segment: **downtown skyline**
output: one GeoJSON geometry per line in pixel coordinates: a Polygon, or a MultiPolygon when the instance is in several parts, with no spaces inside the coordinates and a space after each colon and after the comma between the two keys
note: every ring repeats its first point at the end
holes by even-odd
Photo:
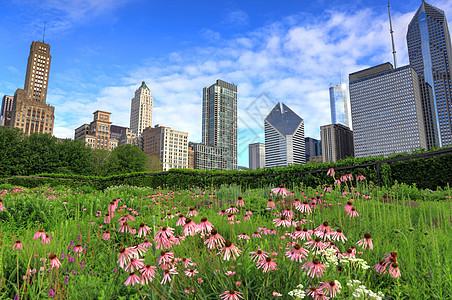
{"type": "MultiPolygon", "coordinates": [[[[372,66],[392,60],[387,3],[361,2],[357,4],[338,2],[331,4],[312,3],[302,5],[290,1],[292,9],[274,9],[271,14],[265,14],[262,8],[256,10],[249,4],[234,4],[219,11],[221,21],[215,23],[211,16],[201,24],[195,24],[195,15],[208,12],[197,3],[193,6],[201,11],[189,16],[182,14],[173,20],[175,24],[163,23],[165,35],[157,32],[163,27],[151,27],[158,21],[149,21],[140,10],[149,5],[143,1],[121,1],[119,6],[107,8],[95,1],[82,1],[89,9],[66,6],[52,1],[45,1],[37,8],[46,15],[47,27],[45,42],[50,44],[52,57],[47,98],[47,103],[55,107],[55,124],[54,135],[58,137],[73,137],[74,124],[89,123],[92,111],[97,109],[111,112],[113,124],[129,127],[130,101],[141,82],[146,81],[154,98],[153,125],[157,124],[188,132],[190,141],[201,142],[202,89],[218,79],[236,84],[238,88],[238,141],[239,165],[248,165],[248,144],[264,140],[263,120],[270,110],[254,111],[246,109],[256,97],[272,107],[279,101],[286,103],[305,120],[305,135],[319,140],[321,125],[330,124],[329,96],[328,88],[339,83],[339,69],[343,70],[343,82],[348,83],[348,74],[372,66]],[[261,122],[246,122],[249,113],[261,122]],[[125,21],[133,24],[124,27],[125,21]],[[182,27],[188,22],[190,26],[182,27]]],[[[0,23],[0,32],[5,39],[0,53],[4,59],[0,63],[0,95],[13,95],[15,90],[23,85],[29,46],[32,40],[42,40],[43,17],[31,18],[31,22],[16,23],[32,12],[25,10],[19,14],[20,3],[6,4],[5,17],[0,23]]],[[[406,42],[406,28],[422,1],[393,1],[391,7],[399,67],[409,63],[406,42]]],[[[428,1],[448,13],[452,10],[452,1],[428,1]]]]}

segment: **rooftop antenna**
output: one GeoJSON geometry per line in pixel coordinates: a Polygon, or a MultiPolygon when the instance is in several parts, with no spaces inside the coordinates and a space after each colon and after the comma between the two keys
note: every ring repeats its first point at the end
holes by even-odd
{"type": "Polygon", "coordinates": [[[342,74],[341,76],[342,72],[341,74],[341,69],[339,69],[340,75],[340,86],[342,86],[342,74]]]}
{"type": "Polygon", "coordinates": [[[44,22],[43,35],[43,44],[45,41],[44,38],[45,40],[45,35],[46,21],[44,22]]]}
{"type": "Polygon", "coordinates": [[[394,68],[397,68],[397,64],[396,53],[394,39],[392,25],[391,14],[390,9],[390,5],[388,0],[388,10],[389,14],[390,32],[391,36],[392,44],[394,64],[394,68]]]}

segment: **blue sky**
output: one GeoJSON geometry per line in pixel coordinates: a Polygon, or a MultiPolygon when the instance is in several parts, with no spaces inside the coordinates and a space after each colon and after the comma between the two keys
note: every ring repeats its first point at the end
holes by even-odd
{"type": "MultiPolygon", "coordinates": [[[[328,87],[339,82],[339,68],[343,75],[343,81],[347,82],[348,74],[370,66],[392,60],[386,1],[204,1],[88,0],[67,1],[55,0],[0,0],[0,58],[0,95],[13,95],[15,90],[23,87],[30,44],[34,40],[42,40],[43,23],[47,23],[45,41],[50,44],[52,57],[47,102],[55,107],[55,136],[73,138],[75,128],[92,120],[92,113],[97,109],[111,112],[114,125],[129,126],[130,100],[143,79],[151,89],[154,100],[153,124],[160,124],[189,133],[189,140],[197,142],[201,140],[201,115],[202,89],[220,79],[238,84],[239,130],[239,165],[248,166],[247,144],[264,140],[263,119],[278,101],[285,103],[305,120],[305,136],[319,138],[319,126],[330,123],[328,87]]],[[[420,4],[420,0],[400,0],[391,2],[391,7],[399,66],[408,63],[405,35],[408,24],[420,4]]],[[[452,0],[436,0],[428,2],[444,10],[449,20],[452,10],[452,0]]]]}

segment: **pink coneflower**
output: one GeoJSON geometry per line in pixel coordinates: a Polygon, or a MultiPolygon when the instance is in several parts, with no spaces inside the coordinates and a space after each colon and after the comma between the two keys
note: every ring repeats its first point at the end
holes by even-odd
{"type": "Polygon", "coordinates": [[[142,282],[141,282],[144,286],[144,284],[148,284],[148,282],[152,282],[155,277],[157,267],[149,265],[145,265],[147,266],[143,266],[140,270],[140,272],[142,276],[142,282]]]}
{"type": "Polygon", "coordinates": [[[287,217],[287,218],[291,220],[293,218],[294,212],[292,210],[288,209],[284,209],[282,212],[282,215],[287,217]]]}
{"type": "Polygon", "coordinates": [[[223,292],[225,293],[220,294],[220,299],[225,300],[239,300],[239,298],[244,298],[240,295],[244,293],[242,293],[237,291],[235,291],[232,289],[228,291],[223,292]]]}
{"type": "Polygon", "coordinates": [[[120,232],[126,233],[131,231],[131,228],[126,221],[125,222],[124,221],[120,227],[118,227],[117,231],[120,232]]]}
{"type": "Polygon", "coordinates": [[[117,264],[118,262],[120,266],[122,268],[124,268],[125,264],[126,264],[134,257],[134,253],[131,248],[120,247],[119,252],[117,264]]]}
{"type": "Polygon", "coordinates": [[[178,274],[175,267],[170,269],[166,269],[164,270],[164,274],[163,278],[161,282],[161,284],[165,284],[166,282],[170,282],[171,280],[170,274],[171,275],[176,275],[178,274]]]}
{"type": "Polygon", "coordinates": [[[312,248],[312,251],[321,250],[325,249],[327,246],[327,244],[323,243],[319,237],[315,238],[315,239],[305,243],[305,246],[306,244],[308,248],[312,248]]]}
{"type": "Polygon", "coordinates": [[[353,202],[351,201],[347,201],[346,205],[344,207],[345,210],[348,214],[350,211],[353,207],[353,202]]]}
{"type": "Polygon", "coordinates": [[[56,254],[53,253],[49,255],[50,263],[52,269],[54,268],[58,268],[57,269],[62,265],[60,261],[58,259],[56,255],[56,254]]]}
{"type": "Polygon", "coordinates": [[[245,221],[249,221],[251,219],[251,215],[246,215],[245,213],[244,220],[245,221]]]}
{"type": "Polygon", "coordinates": [[[316,300],[317,295],[322,292],[321,290],[316,287],[309,286],[311,287],[305,291],[307,296],[312,296],[312,298],[316,300]]]}
{"type": "Polygon", "coordinates": [[[338,179],[337,178],[334,182],[334,185],[339,186],[341,185],[341,181],[338,179]]]}
{"type": "Polygon", "coordinates": [[[241,196],[239,196],[237,201],[236,204],[237,207],[244,207],[245,205],[243,200],[241,196]]]}
{"type": "Polygon", "coordinates": [[[356,181],[364,181],[366,179],[360,172],[359,174],[356,178],[356,181]]]}
{"type": "Polygon", "coordinates": [[[297,226],[296,229],[292,235],[293,238],[298,239],[306,240],[311,239],[312,231],[313,230],[308,230],[307,228],[303,228],[303,229],[299,226],[297,226]]]}
{"type": "Polygon", "coordinates": [[[20,240],[17,240],[13,246],[12,245],[12,250],[21,250],[23,249],[23,245],[20,240]]]}
{"type": "Polygon", "coordinates": [[[348,213],[348,216],[351,217],[359,217],[359,215],[355,208],[353,206],[348,213]]]}
{"type": "Polygon", "coordinates": [[[258,261],[265,260],[263,259],[267,258],[270,253],[266,252],[262,250],[258,249],[259,250],[252,252],[250,252],[248,253],[252,255],[251,260],[255,262],[258,261]]]}
{"type": "Polygon", "coordinates": [[[332,297],[334,297],[338,296],[336,295],[341,293],[338,281],[331,281],[327,282],[319,282],[323,285],[319,288],[323,290],[325,294],[332,297]]]}
{"type": "Polygon", "coordinates": [[[373,244],[372,242],[370,233],[366,232],[364,235],[364,238],[358,241],[357,244],[365,249],[366,249],[368,245],[369,247],[370,248],[368,249],[373,250],[373,244]]]}
{"type": "Polygon", "coordinates": [[[137,237],[142,237],[142,236],[146,237],[147,234],[151,232],[151,228],[143,223],[140,223],[140,226],[137,237]]]}
{"type": "Polygon", "coordinates": [[[235,219],[236,215],[232,213],[229,213],[227,217],[228,222],[229,221],[233,221],[235,219]]]}
{"type": "Polygon", "coordinates": [[[258,230],[258,232],[263,233],[261,234],[267,235],[272,233],[272,230],[265,227],[259,227],[258,230]]]}
{"type": "Polygon", "coordinates": [[[312,210],[309,205],[307,201],[304,201],[302,204],[295,208],[298,210],[303,213],[310,215],[312,211],[312,210]]]}
{"type": "Polygon", "coordinates": [[[347,239],[343,233],[341,228],[338,228],[337,230],[331,233],[331,237],[333,241],[337,241],[341,240],[344,244],[347,239]]]}
{"type": "Polygon", "coordinates": [[[346,175],[344,174],[342,174],[340,178],[341,183],[342,182],[346,182],[348,179],[346,175]]]}
{"type": "Polygon", "coordinates": [[[238,237],[241,241],[243,239],[248,240],[252,238],[245,233],[241,233],[243,234],[238,235],[238,237]]]}
{"type": "Polygon", "coordinates": [[[349,248],[349,250],[348,248],[344,254],[345,256],[354,258],[356,255],[356,249],[349,248]]]}
{"type": "Polygon", "coordinates": [[[290,250],[286,252],[286,257],[290,258],[292,260],[290,261],[295,261],[300,262],[308,256],[309,251],[298,244],[295,244],[290,250]]]}
{"type": "Polygon", "coordinates": [[[216,229],[212,229],[210,237],[206,240],[205,239],[204,244],[206,244],[209,249],[211,249],[215,248],[215,246],[219,247],[223,247],[225,242],[225,239],[219,234],[218,233],[216,229]]]}
{"type": "Polygon", "coordinates": [[[398,267],[398,265],[395,261],[394,263],[391,263],[389,269],[389,274],[394,278],[400,277],[401,275],[401,273],[398,267]]]}
{"type": "Polygon", "coordinates": [[[329,185],[325,185],[324,190],[324,191],[329,193],[333,190],[332,189],[329,185]]]}
{"type": "Polygon", "coordinates": [[[226,273],[225,271],[225,275],[230,276],[232,276],[236,274],[236,271],[227,271],[226,273]]]}
{"type": "Polygon", "coordinates": [[[45,233],[43,229],[39,229],[37,233],[33,236],[33,239],[40,239],[38,238],[44,239],[46,234],[45,233]]]}
{"type": "Polygon", "coordinates": [[[190,266],[195,266],[196,264],[197,263],[193,263],[190,258],[183,258],[179,260],[184,264],[185,269],[186,268],[188,268],[190,266]]]}
{"type": "Polygon", "coordinates": [[[284,226],[282,227],[287,227],[291,226],[291,220],[287,218],[287,217],[283,215],[278,219],[273,219],[273,223],[275,224],[275,227],[284,226]]]}
{"type": "Polygon", "coordinates": [[[83,246],[82,248],[81,244],[76,244],[76,245],[73,249],[73,250],[75,253],[79,253],[83,252],[83,246]]]}
{"type": "Polygon", "coordinates": [[[126,265],[124,269],[126,272],[130,270],[130,272],[134,272],[134,270],[138,270],[144,266],[144,259],[131,258],[131,259],[127,265],[126,265]]]}
{"type": "Polygon", "coordinates": [[[184,227],[183,228],[183,232],[184,236],[194,236],[198,231],[198,224],[197,224],[190,219],[191,218],[186,218],[184,227]]]}
{"type": "Polygon", "coordinates": [[[377,272],[381,274],[384,274],[386,272],[387,264],[388,266],[387,262],[383,260],[384,261],[381,261],[376,265],[374,267],[377,272]]]}
{"type": "Polygon", "coordinates": [[[275,209],[275,207],[276,207],[274,202],[270,197],[268,200],[266,209],[269,210],[275,209]]]}
{"type": "Polygon", "coordinates": [[[326,221],[313,230],[320,232],[325,232],[329,233],[333,231],[332,230],[330,226],[329,227],[329,223],[330,222],[326,221]]]}
{"type": "Polygon", "coordinates": [[[162,251],[158,259],[158,264],[160,265],[164,263],[168,263],[173,261],[174,257],[174,253],[170,251],[162,251]]]}
{"type": "Polygon", "coordinates": [[[313,279],[315,276],[319,278],[319,277],[323,276],[323,273],[326,267],[321,263],[319,259],[315,258],[313,260],[306,263],[302,266],[302,269],[308,269],[307,275],[312,277],[313,279]]]}
{"type": "Polygon", "coordinates": [[[139,246],[146,249],[152,246],[152,243],[149,242],[148,238],[145,238],[145,241],[143,243],[139,244],[139,246]]]}
{"type": "Polygon", "coordinates": [[[222,209],[219,213],[218,211],[218,215],[223,216],[227,214],[225,210],[226,209],[222,209]]]}
{"type": "Polygon", "coordinates": [[[104,218],[104,223],[106,224],[110,224],[111,222],[111,218],[109,213],[106,213],[105,217],[104,218]]]}
{"type": "Polygon", "coordinates": [[[272,258],[268,257],[264,258],[266,259],[261,260],[257,263],[257,267],[258,269],[263,268],[263,272],[265,273],[271,270],[278,270],[277,265],[272,258]]]}
{"type": "Polygon", "coordinates": [[[248,209],[246,209],[245,214],[245,216],[250,216],[254,213],[248,209]]]}
{"type": "Polygon", "coordinates": [[[190,206],[189,211],[187,215],[189,217],[195,217],[199,214],[198,213],[192,206],[191,208],[190,206]]]}
{"type": "Polygon", "coordinates": [[[179,218],[177,222],[176,221],[176,226],[181,226],[185,225],[185,219],[186,219],[183,214],[179,214],[179,218]]]}
{"type": "Polygon", "coordinates": [[[109,240],[111,236],[109,230],[107,230],[103,233],[102,238],[104,240],[109,240]]]}
{"type": "Polygon", "coordinates": [[[335,176],[335,171],[333,167],[331,166],[329,166],[329,168],[327,172],[327,176],[329,175],[334,178],[335,176]]]}
{"type": "Polygon", "coordinates": [[[133,286],[141,282],[141,278],[137,275],[135,273],[131,272],[129,275],[128,279],[126,280],[124,284],[127,286],[131,285],[133,286]]]}
{"type": "Polygon", "coordinates": [[[346,176],[348,181],[353,181],[353,176],[350,171],[347,171],[347,172],[346,176]]]}
{"type": "Polygon", "coordinates": [[[153,241],[157,243],[156,248],[159,249],[167,249],[172,247],[173,243],[172,244],[172,239],[174,239],[174,237],[173,233],[174,229],[169,227],[162,227],[156,234],[156,235],[153,241]]]}
{"type": "Polygon", "coordinates": [[[241,251],[234,245],[233,245],[231,241],[227,240],[226,241],[224,246],[217,255],[221,255],[223,256],[223,260],[229,260],[231,257],[232,256],[234,260],[240,255],[241,251]]]}
{"type": "Polygon", "coordinates": [[[255,231],[252,235],[252,238],[261,238],[261,234],[260,236],[259,232],[255,231]]]}
{"type": "Polygon", "coordinates": [[[41,244],[50,244],[50,240],[51,241],[49,236],[48,236],[46,233],[44,237],[41,237],[41,244]]]}
{"type": "Polygon", "coordinates": [[[278,193],[282,195],[282,197],[284,197],[290,193],[286,188],[285,190],[284,184],[281,184],[280,187],[272,189],[271,190],[276,196],[278,193]]]}
{"type": "Polygon", "coordinates": [[[206,217],[202,217],[199,225],[198,226],[199,230],[203,233],[206,232],[210,232],[213,228],[214,226],[208,221],[206,217]]]}
{"type": "Polygon", "coordinates": [[[273,291],[272,294],[273,296],[277,297],[281,297],[284,295],[275,291],[273,291]]]}
{"type": "Polygon", "coordinates": [[[185,275],[188,277],[192,277],[199,273],[196,269],[186,269],[188,270],[184,271],[185,275]]]}
{"type": "Polygon", "coordinates": [[[232,213],[234,214],[239,212],[239,208],[238,210],[235,206],[230,206],[230,208],[226,209],[226,213],[232,213]]]}

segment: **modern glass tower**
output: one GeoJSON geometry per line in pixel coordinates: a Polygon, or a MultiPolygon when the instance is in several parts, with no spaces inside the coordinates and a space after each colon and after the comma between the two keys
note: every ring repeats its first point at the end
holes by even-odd
{"type": "Polygon", "coordinates": [[[423,1],[409,25],[407,35],[407,40],[410,64],[419,76],[425,127],[428,148],[439,145],[446,146],[452,145],[452,124],[451,120],[452,116],[452,84],[451,80],[452,66],[452,56],[450,35],[445,15],[443,11],[423,1]]]}
{"type": "Polygon", "coordinates": [[[341,124],[345,126],[350,127],[348,115],[347,93],[345,88],[342,84],[337,86],[331,87],[329,89],[330,94],[330,98],[331,120],[332,124],[341,124]]]}

